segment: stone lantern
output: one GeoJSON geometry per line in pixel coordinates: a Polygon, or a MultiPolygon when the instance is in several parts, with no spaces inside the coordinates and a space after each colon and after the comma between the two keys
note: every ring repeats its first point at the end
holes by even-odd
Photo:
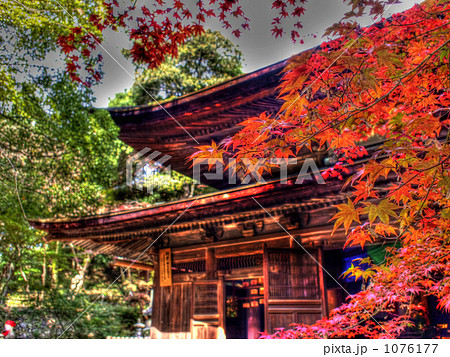
{"type": "Polygon", "coordinates": [[[132,326],[136,329],[135,337],[136,336],[138,338],[142,338],[142,329],[146,327],[145,324],[143,324],[140,318],[139,318],[137,323],[132,326]]]}

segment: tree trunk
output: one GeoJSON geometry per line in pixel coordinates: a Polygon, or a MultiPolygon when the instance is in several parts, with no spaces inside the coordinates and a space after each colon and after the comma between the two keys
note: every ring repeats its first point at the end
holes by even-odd
{"type": "Polygon", "coordinates": [[[41,281],[42,285],[42,289],[40,293],[40,297],[41,301],[43,301],[45,296],[45,290],[47,271],[47,252],[48,244],[44,244],[43,248],[44,248],[43,260],[42,267],[41,281]]]}
{"type": "Polygon", "coordinates": [[[22,268],[21,266],[20,268],[20,272],[26,284],[26,292],[30,294],[29,283],[28,279],[22,268]]]}
{"type": "Polygon", "coordinates": [[[195,189],[195,185],[196,185],[195,181],[193,181],[190,187],[189,199],[190,197],[191,199],[194,195],[195,189]]]}
{"type": "Polygon", "coordinates": [[[78,293],[82,288],[83,287],[86,276],[87,271],[92,258],[92,254],[88,254],[84,259],[82,264],[83,265],[77,264],[77,275],[73,278],[72,279],[71,287],[74,292],[74,293],[78,293]]]}
{"type": "Polygon", "coordinates": [[[55,288],[57,287],[58,283],[57,260],[56,262],[56,260],[60,250],[60,242],[56,242],[55,257],[52,261],[52,287],[55,288]]]}
{"type": "Polygon", "coordinates": [[[13,275],[14,271],[14,265],[13,263],[9,263],[9,265],[4,267],[4,274],[2,274],[6,277],[3,279],[2,285],[0,291],[0,303],[3,304],[5,303],[8,285],[13,275]]]}

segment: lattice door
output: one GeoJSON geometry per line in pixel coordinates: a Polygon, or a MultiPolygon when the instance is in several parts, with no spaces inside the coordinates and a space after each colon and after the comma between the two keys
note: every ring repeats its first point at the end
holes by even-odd
{"type": "Polygon", "coordinates": [[[198,339],[209,338],[207,339],[218,338],[219,328],[223,328],[223,292],[224,286],[222,281],[200,281],[193,284],[193,319],[191,325],[192,338],[198,339]]]}
{"type": "Polygon", "coordinates": [[[288,327],[292,323],[312,323],[322,317],[322,303],[319,276],[318,255],[318,251],[310,251],[310,256],[303,251],[291,249],[266,249],[264,253],[264,274],[266,301],[265,312],[266,328],[268,332],[273,332],[273,329],[279,327],[288,327]]]}

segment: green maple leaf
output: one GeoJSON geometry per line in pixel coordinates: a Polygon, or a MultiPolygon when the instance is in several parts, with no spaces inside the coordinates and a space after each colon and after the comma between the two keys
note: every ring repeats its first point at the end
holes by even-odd
{"type": "Polygon", "coordinates": [[[347,234],[350,225],[355,221],[360,223],[359,215],[360,213],[360,208],[355,208],[353,202],[348,197],[348,204],[344,204],[336,205],[340,212],[337,213],[331,220],[337,219],[336,220],[332,233],[332,236],[335,231],[339,226],[343,224],[347,234]]]}
{"type": "Polygon", "coordinates": [[[389,225],[389,215],[396,218],[398,217],[394,210],[399,208],[397,205],[387,200],[382,200],[378,205],[370,203],[367,203],[368,207],[364,208],[363,213],[368,213],[369,221],[372,224],[375,220],[378,217],[384,224],[389,225]]]}

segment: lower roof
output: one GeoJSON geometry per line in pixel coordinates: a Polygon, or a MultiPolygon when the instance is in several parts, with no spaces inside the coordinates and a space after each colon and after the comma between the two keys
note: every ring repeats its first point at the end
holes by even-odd
{"type": "MultiPolygon", "coordinates": [[[[321,185],[312,180],[306,181],[301,185],[296,183],[296,176],[284,181],[277,180],[266,183],[242,187],[155,206],[148,208],[73,219],[59,219],[31,220],[30,222],[34,227],[48,232],[46,240],[59,240],[73,243],[83,248],[104,254],[116,255],[132,259],[147,260],[139,254],[149,248],[162,236],[172,236],[196,234],[200,231],[208,233],[215,232],[221,227],[232,224],[241,224],[264,218],[296,215],[323,207],[329,207],[344,202],[346,194],[341,192],[343,181],[333,180],[321,185]]],[[[201,241],[194,241],[186,244],[196,244],[201,241]]]]}

